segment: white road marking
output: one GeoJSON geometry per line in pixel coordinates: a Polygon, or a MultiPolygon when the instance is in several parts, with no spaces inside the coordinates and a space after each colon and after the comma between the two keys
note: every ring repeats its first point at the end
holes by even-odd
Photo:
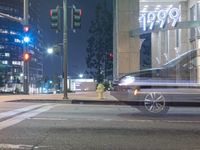
{"type": "Polygon", "coordinates": [[[105,119],[101,118],[41,118],[35,117],[33,118],[28,118],[34,120],[39,120],[54,121],[101,121],[110,122],[114,121],[121,122],[153,122],[153,120],[134,120],[128,119],[130,120],[122,119],[115,119],[103,118],[105,119]]]}
{"type": "Polygon", "coordinates": [[[41,113],[49,110],[58,105],[53,104],[55,105],[52,104],[50,105],[51,104],[48,105],[43,107],[29,112],[22,114],[7,120],[1,122],[0,126],[0,130],[1,130],[8,127],[16,124],[26,119],[37,115],[41,113]]]}
{"type": "Polygon", "coordinates": [[[190,120],[186,121],[188,120],[182,120],[178,121],[174,120],[175,121],[167,120],[167,122],[172,123],[200,123],[200,121],[188,121],[190,120]]]}
{"type": "Polygon", "coordinates": [[[25,150],[30,149],[28,150],[32,149],[45,148],[50,147],[48,146],[37,146],[33,147],[33,145],[29,145],[15,144],[0,144],[0,149],[16,149],[25,150]]]}
{"type": "Polygon", "coordinates": [[[34,146],[30,145],[21,145],[7,144],[0,144],[0,149],[30,149],[34,146]]]}
{"type": "Polygon", "coordinates": [[[33,105],[22,108],[9,111],[0,113],[0,119],[7,117],[9,117],[20,113],[28,111],[32,109],[34,109],[38,107],[46,106],[48,104],[36,104],[38,105],[33,105]]]}
{"type": "Polygon", "coordinates": [[[152,122],[152,123],[156,121],[156,122],[160,121],[159,122],[177,123],[200,123],[200,121],[196,121],[184,120],[179,120],[181,121],[175,120],[154,120],[146,119],[148,120],[142,119],[135,119],[137,120],[131,119],[111,119],[107,118],[109,119],[103,118],[45,118],[47,117],[43,118],[33,117],[34,118],[30,118],[28,119],[37,120],[52,121],[101,121],[110,122],[114,121],[119,122],[140,122],[138,123],[152,122]]]}

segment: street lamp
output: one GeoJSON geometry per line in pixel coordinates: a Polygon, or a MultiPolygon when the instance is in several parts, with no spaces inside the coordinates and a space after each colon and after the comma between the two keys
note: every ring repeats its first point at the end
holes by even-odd
{"type": "Polygon", "coordinates": [[[83,74],[79,74],[79,78],[83,78],[83,74]]]}
{"type": "Polygon", "coordinates": [[[47,51],[48,54],[52,54],[53,52],[53,48],[48,48],[47,51]]]}

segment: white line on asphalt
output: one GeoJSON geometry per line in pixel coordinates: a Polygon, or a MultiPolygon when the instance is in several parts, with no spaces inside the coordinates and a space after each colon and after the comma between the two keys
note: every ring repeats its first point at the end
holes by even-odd
{"type": "Polygon", "coordinates": [[[176,121],[175,120],[173,121],[167,120],[167,122],[172,123],[200,123],[200,121],[188,121],[184,120],[176,121]]]}
{"type": "Polygon", "coordinates": [[[0,144],[0,149],[30,149],[34,146],[30,145],[21,145],[7,144],[0,144]]]}
{"type": "Polygon", "coordinates": [[[26,119],[37,115],[41,113],[49,110],[58,105],[53,104],[49,105],[51,104],[48,105],[43,107],[36,110],[31,111],[17,116],[7,120],[1,122],[0,126],[0,130],[1,130],[8,127],[16,124],[26,119]]]}
{"type": "Polygon", "coordinates": [[[0,149],[16,149],[25,150],[30,149],[28,150],[32,149],[45,148],[50,147],[48,146],[36,146],[34,147],[33,145],[29,145],[15,144],[0,144],[0,149]]]}
{"type": "MultiPolygon", "coordinates": [[[[123,119],[107,119],[103,118],[105,119],[101,118],[44,118],[32,117],[34,118],[30,118],[28,119],[37,120],[52,121],[99,121],[110,122],[114,121],[119,122],[140,122],[138,123],[143,122],[143,123],[148,122],[155,122],[155,120],[151,120],[147,119],[148,120],[140,119],[142,120],[138,119],[137,120],[131,119],[127,119],[129,120],[123,119]]],[[[200,123],[200,121],[192,121],[182,120],[178,121],[174,120],[156,120],[157,123],[158,121],[161,122],[176,123],[200,123]]]]}
{"type": "Polygon", "coordinates": [[[30,118],[28,119],[36,120],[40,120],[55,121],[101,121],[110,122],[114,121],[121,122],[153,122],[153,120],[132,120],[128,119],[130,120],[121,119],[117,119],[103,118],[105,119],[101,118],[43,118],[33,117],[35,118],[30,118]]]}
{"type": "Polygon", "coordinates": [[[38,107],[46,106],[48,104],[36,104],[38,105],[33,105],[22,108],[9,111],[0,113],[0,119],[7,117],[9,117],[20,113],[28,111],[32,109],[34,109],[38,107]]]}

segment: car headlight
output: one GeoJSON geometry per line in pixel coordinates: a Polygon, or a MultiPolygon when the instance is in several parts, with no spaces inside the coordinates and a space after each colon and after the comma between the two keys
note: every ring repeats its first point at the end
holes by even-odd
{"type": "Polygon", "coordinates": [[[120,85],[129,85],[135,82],[135,77],[131,76],[127,76],[123,78],[122,78],[119,84],[120,85]]]}

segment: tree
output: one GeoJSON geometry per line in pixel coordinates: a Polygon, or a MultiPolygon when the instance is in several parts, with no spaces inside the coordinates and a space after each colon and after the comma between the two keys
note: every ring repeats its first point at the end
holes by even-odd
{"type": "Polygon", "coordinates": [[[104,2],[98,4],[96,7],[94,20],[91,21],[91,26],[90,24],[89,32],[90,36],[88,40],[87,39],[88,45],[86,50],[87,52],[86,63],[88,68],[87,73],[88,74],[99,82],[102,82],[104,78],[105,79],[112,79],[113,62],[112,58],[113,48],[113,19],[112,14],[108,8],[107,7],[106,0],[102,1],[104,2]]]}

